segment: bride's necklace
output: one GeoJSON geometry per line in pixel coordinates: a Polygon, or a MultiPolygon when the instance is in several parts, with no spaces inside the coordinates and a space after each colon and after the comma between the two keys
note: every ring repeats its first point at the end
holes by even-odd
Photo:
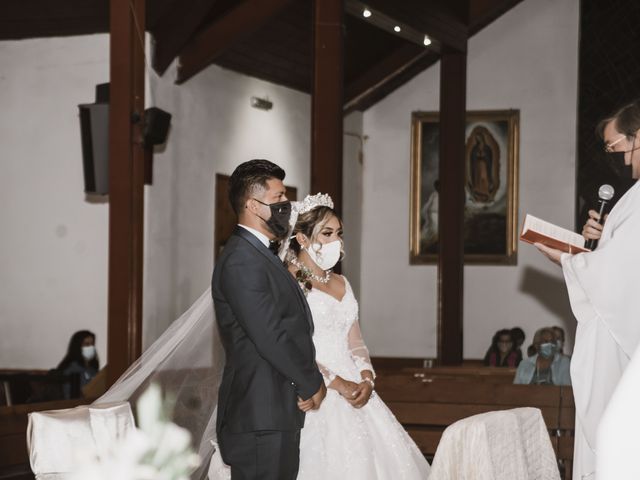
{"type": "Polygon", "coordinates": [[[299,261],[295,255],[290,255],[287,260],[297,268],[296,277],[297,281],[303,285],[306,290],[311,290],[312,286],[309,280],[313,280],[321,284],[326,285],[329,281],[332,274],[332,270],[326,271],[324,276],[320,276],[316,274],[308,267],[299,261]]]}

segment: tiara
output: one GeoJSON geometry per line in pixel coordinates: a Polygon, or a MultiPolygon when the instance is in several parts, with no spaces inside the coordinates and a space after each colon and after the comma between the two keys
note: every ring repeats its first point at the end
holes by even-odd
{"type": "Polygon", "coordinates": [[[298,214],[303,214],[321,206],[328,207],[332,209],[334,208],[334,204],[331,198],[328,194],[317,193],[316,195],[307,195],[302,202],[297,202],[297,210],[298,214]]]}

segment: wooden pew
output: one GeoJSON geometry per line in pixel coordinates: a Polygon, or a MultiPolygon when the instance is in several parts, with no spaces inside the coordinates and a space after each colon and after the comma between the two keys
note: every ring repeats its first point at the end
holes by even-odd
{"type": "Polygon", "coordinates": [[[28,413],[47,410],[71,408],[79,405],[91,403],[94,399],[75,399],[59,401],[0,407],[0,479],[23,480],[33,480],[34,477],[30,470],[26,439],[26,434],[28,418],[28,413]]]}
{"type": "Polygon", "coordinates": [[[573,436],[575,408],[570,387],[515,385],[505,381],[506,374],[495,372],[497,379],[493,383],[489,374],[474,374],[463,368],[459,377],[452,379],[454,371],[412,370],[393,373],[379,374],[376,380],[376,390],[427,457],[434,455],[442,433],[447,426],[463,418],[485,412],[523,407],[535,407],[540,409],[550,434],[553,447],[566,480],[571,479],[571,467],[573,456],[573,436]]]}

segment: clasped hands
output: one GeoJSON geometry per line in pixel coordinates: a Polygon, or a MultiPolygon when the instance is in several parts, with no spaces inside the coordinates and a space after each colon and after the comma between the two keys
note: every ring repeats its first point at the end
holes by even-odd
{"type": "Polygon", "coordinates": [[[373,391],[373,386],[367,381],[363,379],[363,381],[359,383],[351,382],[340,377],[336,377],[330,386],[330,388],[335,388],[354,408],[362,408],[369,400],[373,391]],[[333,386],[335,382],[337,384],[333,386]]]}
{"type": "MultiPolygon", "coordinates": [[[[602,234],[603,226],[598,221],[600,218],[600,214],[594,210],[589,210],[589,218],[583,227],[582,236],[588,240],[599,240],[602,234]]],[[[537,242],[534,246],[553,262],[559,265],[561,264],[561,256],[563,251],[551,248],[537,242]]],[[[606,220],[607,216],[605,215],[604,219],[606,220]]]]}
{"type": "MultiPolygon", "coordinates": [[[[328,387],[337,391],[342,396],[355,408],[362,408],[369,400],[373,391],[373,387],[368,381],[364,380],[360,383],[356,383],[351,381],[345,380],[337,375],[328,387]]],[[[301,411],[305,412],[319,408],[320,404],[326,393],[326,388],[323,384],[320,390],[312,397],[306,400],[298,399],[298,406],[301,411]],[[318,402],[317,397],[322,389],[325,390],[318,402]]]]}

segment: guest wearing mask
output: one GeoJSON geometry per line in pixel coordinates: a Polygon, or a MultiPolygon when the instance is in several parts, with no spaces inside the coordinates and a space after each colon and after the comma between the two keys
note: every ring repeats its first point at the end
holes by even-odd
{"type": "Polygon", "coordinates": [[[551,327],[554,332],[556,336],[556,341],[558,352],[559,354],[564,355],[565,355],[563,349],[564,349],[565,337],[565,333],[564,329],[558,326],[553,326],[555,327],[551,327]]]}
{"type": "MultiPolygon", "coordinates": [[[[80,379],[80,387],[83,387],[91,381],[97,374],[99,370],[99,361],[95,347],[95,334],[87,330],[82,330],[73,334],[69,343],[67,353],[56,369],[64,374],[78,374],[80,379]]],[[[70,389],[68,384],[65,389],[65,397],[70,398],[70,389]]]]}
{"type": "Polygon", "coordinates": [[[510,330],[504,329],[496,332],[492,339],[492,343],[487,352],[484,359],[484,365],[494,367],[509,367],[516,368],[522,359],[521,354],[519,356],[515,348],[515,343],[510,330]]]}
{"type": "Polygon", "coordinates": [[[537,353],[530,357],[522,361],[518,367],[514,381],[515,384],[556,385],[571,385],[570,372],[570,362],[569,358],[559,353],[556,341],[556,336],[554,332],[551,328],[543,328],[538,331],[534,337],[534,346],[537,353]]]}

